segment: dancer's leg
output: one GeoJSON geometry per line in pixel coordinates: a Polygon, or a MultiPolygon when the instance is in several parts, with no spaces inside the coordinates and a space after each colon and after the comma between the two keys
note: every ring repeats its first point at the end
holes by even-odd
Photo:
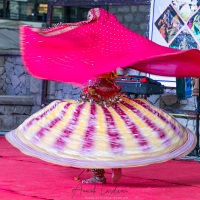
{"type": "Polygon", "coordinates": [[[112,182],[115,183],[120,179],[122,175],[122,171],[121,168],[116,168],[112,169],[112,182]]]}

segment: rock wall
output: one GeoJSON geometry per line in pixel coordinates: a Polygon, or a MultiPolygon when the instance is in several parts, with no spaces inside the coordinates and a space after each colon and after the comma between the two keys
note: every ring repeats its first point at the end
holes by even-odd
{"type": "Polygon", "coordinates": [[[39,110],[41,106],[41,87],[42,81],[36,79],[32,77],[26,72],[21,59],[19,52],[15,53],[12,55],[1,55],[0,58],[0,131],[7,131],[15,128],[25,120],[29,116],[39,110]]]}
{"type": "Polygon", "coordinates": [[[132,6],[110,6],[108,10],[110,12],[116,15],[119,21],[123,24],[128,28],[144,36],[146,36],[148,33],[148,26],[150,10],[150,5],[136,5],[132,6]]]}

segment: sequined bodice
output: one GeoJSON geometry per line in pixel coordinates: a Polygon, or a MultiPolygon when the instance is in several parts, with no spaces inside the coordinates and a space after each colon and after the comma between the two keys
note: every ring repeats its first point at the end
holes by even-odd
{"type": "Polygon", "coordinates": [[[116,103],[120,100],[121,93],[120,92],[120,88],[115,84],[114,80],[114,76],[111,72],[111,74],[103,75],[102,77],[98,78],[95,80],[90,81],[83,91],[81,98],[84,101],[88,101],[96,103],[102,106],[107,106],[107,107],[111,106],[116,103]]]}

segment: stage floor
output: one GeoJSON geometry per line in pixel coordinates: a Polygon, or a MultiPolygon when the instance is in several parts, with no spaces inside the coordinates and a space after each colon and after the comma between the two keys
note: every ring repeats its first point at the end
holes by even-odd
{"type": "MultiPolygon", "coordinates": [[[[153,200],[193,200],[200,199],[200,163],[192,159],[184,160],[175,160],[163,163],[142,167],[123,169],[123,176],[118,184],[111,184],[111,171],[106,169],[106,175],[108,183],[104,185],[87,185],[74,181],[74,178],[82,171],[80,169],[69,167],[64,167],[48,163],[32,157],[26,156],[7,142],[2,135],[0,138],[0,200],[41,200],[68,200],[72,199],[85,200],[153,200]]],[[[82,179],[90,177],[90,172],[86,172],[82,175],[82,179]]]]}

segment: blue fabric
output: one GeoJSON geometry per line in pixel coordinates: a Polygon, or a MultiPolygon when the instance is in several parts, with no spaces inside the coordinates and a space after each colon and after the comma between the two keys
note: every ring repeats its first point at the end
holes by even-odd
{"type": "Polygon", "coordinates": [[[192,95],[192,78],[177,78],[176,81],[176,91],[177,99],[180,100],[184,100],[191,97],[192,95]]]}

